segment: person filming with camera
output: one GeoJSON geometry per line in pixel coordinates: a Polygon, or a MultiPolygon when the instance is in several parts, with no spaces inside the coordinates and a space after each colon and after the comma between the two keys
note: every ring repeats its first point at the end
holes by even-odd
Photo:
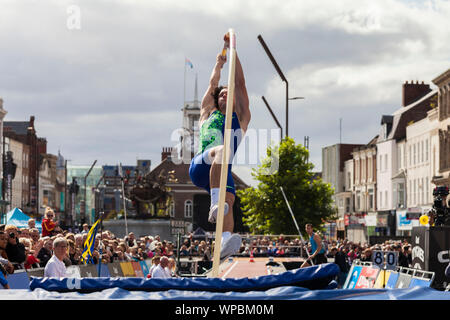
{"type": "Polygon", "coordinates": [[[6,225],[5,229],[5,233],[8,237],[8,241],[5,250],[9,260],[13,265],[15,270],[20,269],[24,269],[24,263],[26,259],[26,253],[25,246],[19,242],[18,235],[18,230],[16,226],[12,225],[6,225]]]}

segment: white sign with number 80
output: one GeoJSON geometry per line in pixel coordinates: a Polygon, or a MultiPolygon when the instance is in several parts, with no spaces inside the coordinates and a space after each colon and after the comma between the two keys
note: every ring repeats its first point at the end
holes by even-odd
{"type": "Polygon", "coordinates": [[[381,269],[393,270],[397,267],[398,259],[398,252],[394,251],[380,251],[376,250],[372,252],[372,262],[373,264],[381,269]]]}

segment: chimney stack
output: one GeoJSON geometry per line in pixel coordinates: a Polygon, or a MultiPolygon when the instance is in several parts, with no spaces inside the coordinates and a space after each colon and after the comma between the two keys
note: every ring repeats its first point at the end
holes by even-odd
{"type": "Polygon", "coordinates": [[[163,147],[163,149],[161,155],[161,161],[164,161],[166,159],[171,160],[172,158],[172,154],[173,148],[171,147],[163,147]]]}
{"type": "Polygon", "coordinates": [[[419,85],[419,81],[408,83],[408,81],[406,81],[402,86],[402,106],[404,107],[418,100],[430,92],[431,92],[430,86],[422,81],[419,85]]]}

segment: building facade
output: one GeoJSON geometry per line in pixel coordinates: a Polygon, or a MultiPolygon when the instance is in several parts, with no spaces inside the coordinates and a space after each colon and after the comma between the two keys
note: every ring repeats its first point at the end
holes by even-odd
{"type": "Polygon", "coordinates": [[[433,183],[437,186],[450,186],[450,69],[449,69],[431,81],[438,87],[438,107],[439,125],[438,123],[439,131],[439,147],[438,151],[439,165],[439,170],[438,175],[433,177],[433,183]]]}

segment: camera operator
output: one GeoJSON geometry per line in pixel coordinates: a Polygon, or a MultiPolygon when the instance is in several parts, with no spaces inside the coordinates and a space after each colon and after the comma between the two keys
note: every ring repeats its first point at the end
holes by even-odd
{"type": "Polygon", "coordinates": [[[25,248],[23,244],[19,242],[18,235],[18,230],[16,226],[12,225],[6,225],[5,232],[8,237],[8,242],[6,248],[6,253],[10,262],[14,265],[15,270],[24,268],[24,263],[26,259],[25,248]]]}
{"type": "Polygon", "coordinates": [[[433,194],[434,198],[433,207],[429,214],[430,218],[429,225],[441,226],[445,225],[450,226],[450,207],[449,209],[446,202],[446,198],[449,193],[448,187],[443,186],[439,186],[433,190],[433,194]]]}

